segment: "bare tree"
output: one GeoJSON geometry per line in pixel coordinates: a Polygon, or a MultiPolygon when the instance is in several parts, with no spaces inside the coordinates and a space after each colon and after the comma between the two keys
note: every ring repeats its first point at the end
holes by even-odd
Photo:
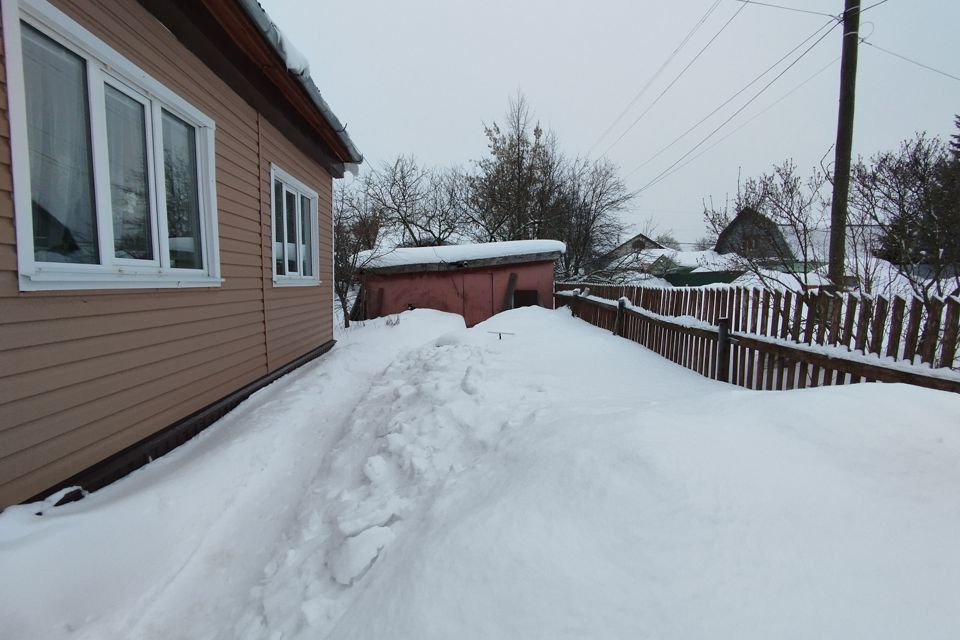
{"type": "Polygon", "coordinates": [[[904,141],[896,151],[878,153],[867,162],[861,160],[854,166],[852,174],[851,206],[863,224],[872,227],[877,255],[894,264],[900,276],[929,309],[933,298],[960,294],[960,161],[939,138],[931,138],[918,133],[913,139],[904,141]]]}
{"type": "Polygon", "coordinates": [[[699,251],[706,251],[711,250],[715,247],[717,239],[716,235],[704,235],[693,243],[694,250],[699,251]]]}
{"type": "Polygon", "coordinates": [[[369,198],[364,181],[356,180],[348,185],[341,181],[335,182],[333,203],[334,259],[334,290],[342,309],[345,326],[349,326],[350,308],[350,293],[358,284],[357,280],[358,272],[369,262],[385,252],[383,245],[385,227],[378,211],[369,198]]]}
{"type": "Polygon", "coordinates": [[[704,216],[708,230],[718,236],[718,250],[727,254],[730,268],[751,273],[765,286],[776,286],[803,290],[809,283],[809,274],[825,263],[823,240],[829,201],[825,196],[829,173],[821,167],[815,167],[807,179],[800,176],[791,160],[786,160],[770,172],[738,184],[737,194],[731,206],[729,199],[720,207],[704,201],[704,216]],[[739,231],[730,226],[736,214],[746,218],[739,231]]]}
{"type": "Polygon", "coordinates": [[[504,126],[495,123],[484,127],[488,143],[488,156],[475,163],[475,170],[469,177],[469,201],[468,216],[473,226],[474,239],[481,241],[523,240],[544,237],[543,229],[557,212],[561,197],[561,180],[564,172],[562,158],[557,149],[555,136],[542,131],[522,93],[509,103],[504,126]]]}
{"type": "MultiPolygon", "coordinates": [[[[879,228],[862,210],[852,204],[848,208],[845,258],[847,275],[853,278],[852,288],[866,294],[887,296],[908,293],[896,285],[898,269],[892,264],[878,257],[879,245],[879,228]]],[[[853,201],[855,186],[852,178],[850,198],[853,201]]]]}
{"type": "Polygon", "coordinates": [[[681,244],[676,238],[671,228],[667,230],[656,235],[653,239],[658,243],[667,248],[677,251],[681,251],[681,244]]]}
{"type": "Polygon", "coordinates": [[[549,236],[566,242],[567,250],[557,264],[558,275],[563,278],[575,277],[585,272],[600,256],[605,255],[618,245],[624,228],[618,214],[625,209],[634,196],[619,176],[615,165],[606,160],[595,161],[577,160],[569,165],[564,173],[558,210],[543,226],[549,236]]]}
{"type": "Polygon", "coordinates": [[[463,203],[463,174],[455,169],[443,171],[421,167],[413,157],[400,155],[391,163],[383,165],[369,174],[364,181],[364,189],[371,206],[376,209],[381,222],[399,234],[398,243],[403,246],[438,246],[457,241],[463,233],[466,221],[463,203]]]}

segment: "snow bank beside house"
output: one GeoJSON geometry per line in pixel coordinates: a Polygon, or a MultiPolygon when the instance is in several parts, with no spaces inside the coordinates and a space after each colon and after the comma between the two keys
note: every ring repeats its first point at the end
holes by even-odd
{"type": "Polygon", "coordinates": [[[265,638],[263,630],[236,622],[257,601],[256,592],[273,557],[284,548],[303,514],[300,502],[314,491],[320,461],[339,439],[344,422],[363,397],[373,379],[394,357],[445,332],[465,328],[461,317],[429,310],[416,310],[392,327],[383,318],[340,333],[334,350],[259,391],[224,418],[185,445],[82,501],[47,510],[42,517],[34,515],[43,505],[12,506],[0,515],[0,636],[3,640],[77,638],[96,640],[142,638],[265,638]]]}
{"type": "Polygon", "coordinates": [[[565,253],[566,247],[563,242],[552,240],[524,240],[487,243],[408,248],[396,248],[386,252],[374,254],[368,250],[358,254],[358,263],[367,268],[378,268],[425,264],[437,264],[467,262],[475,260],[520,256],[547,253],[565,253]]]}
{"type": "Polygon", "coordinates": [[[558,638],[952,638],[960,624],[960,582],[959,431],[960,396],[899,385],[858,385],[787,392],[753,392],[710,381],[559,311],[523,307],[466,330],[458,317],[423,310],[356,326],[329,355],[268,387],[191,444],[83,501],[33,516],[34,507],[15,508],[0,516],[0,574],[0,614],[7,638],[558,638]]]}

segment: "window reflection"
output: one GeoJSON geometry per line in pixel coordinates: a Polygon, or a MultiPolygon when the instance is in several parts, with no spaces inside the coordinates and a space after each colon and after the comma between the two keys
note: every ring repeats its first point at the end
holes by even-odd
{"type": "Polygon", "coordinates": [[[147,157],[145,119],[145,111],[142,104],[108,85],[105,89],[105,98],[115,256],[119,258],[153,260],[153,239],[150,219],[147,174],[147,157]]]}
{"type": "Polygon", "coordinates": [[[85,61],[28,25],[21,23],[26,101],[35,261],[99,264],[94,198],[85,61]]]}
{"type": "Polygon", "coordinates": [[[200,214],[198,191],[196,137],[195,128],[163,109],[162,118],[167,219],[169,242],[170,266],[176,268],[203,269],[201,245],[200,214]]]}

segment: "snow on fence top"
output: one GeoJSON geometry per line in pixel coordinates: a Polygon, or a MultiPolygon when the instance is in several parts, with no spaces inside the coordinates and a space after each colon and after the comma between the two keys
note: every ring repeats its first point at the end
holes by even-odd
{"type": "Polygon", "coordinates": [[[542,260],[555,259],[565,252],[566,248],[564,242],[553,240],[524,240],[434,247],[398,248],[379,253],[365,251],[358,254],[358,263],[364,270],[414,270],[420,267],[427,269],[431,267],[450,268],[477,266],[476,261],[482,261],[487,264],[493,260],[501,260],[505,263],[523,262],[530,261],[531,257],[542,260]]]}

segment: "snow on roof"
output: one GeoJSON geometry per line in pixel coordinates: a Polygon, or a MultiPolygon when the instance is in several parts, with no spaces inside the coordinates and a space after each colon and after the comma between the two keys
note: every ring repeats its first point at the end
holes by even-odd
{"type": "Polygon", "coordinates": [[[565,253],[566,248],[564,243],[556,240],[526,240],[473,244],[410,248],[396,248],[386,253],[375,255],[370,251],[360,252],[358,262],[364,269],[380,269],[420,265],[432,265],[453,264],[474,261],[555,253],[559,255],[565,253]]]}
{"type": "Polygon", "coordinates": [[[318,109],[348,153],[349,159],[345,167],[348,171],[356,173],[356,165],[363,161],[363,157],[353,143],[344,126],[330,108],[310,74],[308,59],[280,29],[257,0],[239,0],[240,5],[284,62],[287,69],[296,77],[311,99],[314,105],[318,109]]]}
{"type": "Polygon", "coordinates": [[[644,249],[636,253],[644,263],[651,263],[663,255],[668,255],[676,252],[675,250],[669,249],[644,249]]]}
{"type": "Polygon", "coordinates": [[[680,267],[691,268],[697,271],[709,271],[726,270],[731,267],[731,261],[729,255],[718,254],[715,250],[693,251],[684,251],[664,250],[659,253],[680,267]]]}
{"type": "Polygon", "coordinates": [[[280,29],[275,22],[271,24],[276,31],[280,42],[280,47],[283,53],[284,61],[288,70],[301,77],[310,78],[310,72],[309,62],[306,57],[280,29]]]}

